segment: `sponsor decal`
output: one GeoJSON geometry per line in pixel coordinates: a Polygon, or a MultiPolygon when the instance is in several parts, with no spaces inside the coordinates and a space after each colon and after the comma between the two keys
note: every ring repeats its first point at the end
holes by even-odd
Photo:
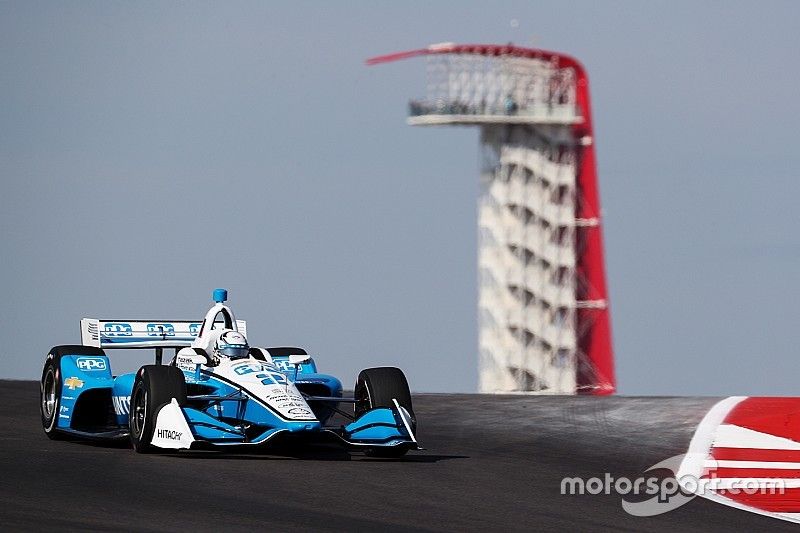
{"type": "MultiPolygon", "coordinates": [[[[274,365],[280,370],[285,372],[289,371],[294,372],[295,366],[290,364],[289,364],[288,360],[279,360],[273,360],[274,365]]],[[[298,373],[301,373],[303,370],[303,364],[297,365],[298,373]]]]}
{"type": "Polygon", "coordinates": [[[62,395],[62,400],[75,400],[75,397],[66,395],[62,395]]]}
{"type": "MultiPolygon", "coordinates": [[[[299,408],[307,411],[307,405],[300,395],[290,391],[288,394],[285,392],[277,392],[268,396],[266,398],[269,403],[282,410],[285,410],[293,408],[299,408]]],[[[302,413],[292,413],[295,414],[304,414],[302,413]]]]}
{"type": "Polygon", "coordinates": [[[133,334],[131,325],[127,323],[113,323],[109,322],[104,324],[103,336],[107,337],[111,337],[132,336],[133,334]]]}
{"type": "Polygon", "coordinates": [[[246,363],[237,366],[233,368],[235,373],[240,376],[262,371],[262,365],[257,363],[246,363]]]}
{"type": "MultiPolygon", "coordinates": [[[[274,373],[277,369],[271,365],[263,363],[259,363],[247,362],[248,363],[243,363],[233,367],[233,369],[236,374],[241,376],[253,373],[259,372],[263,372],[274,373]]],[[[263,379],[259,376],[255,376],[261,379],[263,379]]]]}
{"type": "Polygon", "coordinates": [[[312,414],[309,410],[302,408],[295,407],[288,410],[289,415],[290,414],[297,415],[308,415],[312,414]]]}
{"type": "Polygon", "coordinates": [[[64,406],[60,406],[60,412],[63,413],[68,413],[69,411],[69,407],[64,406]]]}
{"type": "Polygon", "coordinates": [[[269,365],[258,363],[246,363],[233,367],[234,372],[240,376],[256,373],[255,378],[261,381],[263,385],[267,386],[287,383],[287,379],[285,375],[279,372],[275,372],[269,365]]]}
{"type": "Polygon", "coordinates": [[[76,365],[80,370],[87,371],[102,371],[107,369],[107,363],[105,358],[101,357],[78,357],[76,361],[76,365]]]}
{"type": "Polygon", "coordinates": [[[176,366],[182,370],[187,371],[194,371],[196,365],[192,362],[191,358],[185,357],[178,357],[176,360],[176,366]]]}
{"type": "Polygon", "coordinates": [[[172,440],[180,440],[182,436],[182,432],[172,430],[160,429],[156,431],[158,438],[162,438],[172,440]]]}
{"type": "Polygon", "coordinates": [[[201,327],[201,323],[193,323],[189,325],[189,331],[192,336],[198,336],[201,327]]]}
{"type": "Polygon", "coordinates": [[[84,386],[84,382],[76,377],[69,377],[68,379],[64,380],[64,384],[71,390],[79,389],[84,386]]]}
{"type": "Polygon", "coordinates": [[[112,402],[114,410],[117,415],[128,415],[130,410],[130,396],[112,396],[112,402]]]}
{"type": "Polygon", "coordinates": [[[68,416],[63,414],[59,414],[59,418],[67,419],[71,418],[68,416]]]}
{"type": "Polygon", "coordinates": [[[171,336],[175,336],[175,329],[173,324],[167,323],[148,323],[146,326],[148,336],[164,337],[171,336]]]}

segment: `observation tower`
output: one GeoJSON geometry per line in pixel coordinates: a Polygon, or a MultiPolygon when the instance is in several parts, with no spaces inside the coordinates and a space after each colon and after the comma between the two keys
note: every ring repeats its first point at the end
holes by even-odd
{"type": "Polygon", "coordinates": [[[375,57],[366,61],[370,66],[423,55],[427,63],[427,95],[410,101],[408,123],[415,126],[458,125],[479,126],[482,160],[479,206],[479,387],[482,392],[525,392],[545,394],[612,394],[616,389],[610,327],[610,317],[604,265],[601,217],[588,82],[585,70],[577,60],[563,54],[508,45],[460,45],[445,42],[422,49],[375,57]]]}

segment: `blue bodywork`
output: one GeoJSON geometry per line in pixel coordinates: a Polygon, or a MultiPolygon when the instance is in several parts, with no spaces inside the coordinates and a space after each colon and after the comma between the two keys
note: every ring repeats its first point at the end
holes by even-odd
{"type": "MultiPolygon", "coordinates": [[[[399,447],[417,448],[416,442],[398,409],[382,407],[370,410],[352,422],[343,426],[326,425],[338,408],[340,401],[352,403],[352,399],[343,398],[341,381],[333,376],[319,373],[312,358],[294,368],[287,356],[274,356],[273,368],[296,386],[306,399],[317,419],[312,421],[292,421],[281,416],[278,412],[237,385],[232,384],[208,371],[183,371],[187,387],[187,401],[181,408],[195,440],[208,445],[252,445],[263,444],[280,434],[292,434],[310,441],[319,440],[324,436],[334,436],[344,444],[353,447],[399,447]]],[[[105,438],[120,438],[128,435],[130,399],[136,373],[112,376],[110,360],[106,355],[65,355],[60,358],[61,390],[57,427],[60,431],[86,437],[105,438]]]]}
{"type": "Polygon", "coordinates": [[[61,372],[62,380],[60,408],[58,415],[57,428],[64,430],[73,429],[72,425],[79,399],[83,402],[88,398],[86,394],[90,391],[110,391],[114,384],[114,379],[111,373],[110,361],[107,356],[70,355],[61,357],[61,372]]]}

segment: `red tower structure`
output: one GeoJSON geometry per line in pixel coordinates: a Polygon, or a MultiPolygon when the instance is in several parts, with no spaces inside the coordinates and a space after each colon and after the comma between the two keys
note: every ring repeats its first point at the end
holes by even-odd
{"type": "Polygon", "coordinates": [[[558,53],[509,45],[463,45],[444,43],[421,49],[374,57],[366,62],[371,66],[424,55],[428,60],[428,85],[426,98],[411,100],[409,122],[413,125],[479,125],[483,152],[486,156],[481,176],[482,193],[479,205],[480,336],[480,389],[485,392],[512,392],[611,394],[616,390],[609,306],[604,261],[600,200],[588,79],[585,68],[574,58],[558,53]]]}

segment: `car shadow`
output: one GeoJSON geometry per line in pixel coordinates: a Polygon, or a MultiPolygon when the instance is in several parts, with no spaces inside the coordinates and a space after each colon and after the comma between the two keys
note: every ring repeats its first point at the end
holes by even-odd
{"type": "MultiPolygon", "coordinates": [[[[187,450],[175,451],[161,450],[151,453],[155,456],[190,460],[289,460],[312,461],[342,461],[428,463],[471,458],[470,456],[460,455],[432,454],[425,451],[412,451],[402,457],[394,458],[370,457],[358,451],[351,451],[334,445],[318,444],[292,445],[273,445],[268,447],[255,449],[251,447],[243,446],[239,448],[232,447],[227,450],[210,449],[206,450],[187,450]]],[[[132,450],[129,439],[105,440],[95,440],[76,438],[63,439],[73,444],[95,448],[118,449],[132,450]]]]}
{"type": "Polygon", "coordinates": [[[421,454],[421,455],[412,454],[414,455],[407,455],[397,458],[382,458],[363,456],[365,455],[357,456],[358,460],[368,462],[401,462],[424,463],[437,463],[442,461],[460,459],[470,459],[470,456],[458,455],[421,454]]]}
{"type": "Polygon", "coordinates": [[[120,449],[132,449],[131,443],[129,438],[108,440],[94,440],[89,438],[73,437],[66,436],[61,438],[60,440],[73,444],[97,448],[120,449]]]}
{"type": "Polygon", "coordinates": [[[413,452],[398,458],[383,458],[369,457],[359,452],[349,452],[345,450],[305,450],[287,451],[267,449],[256,453],[251,451],[239,453],[224,452],[212,450],[206,451],[195,450],[158,454],[188,460],[242,460],[246,461],[259,460],[281,460],[312,461],[317,462],[324,461],[347,462],[351,461],[372,462],[438,463],[442,461],[458,459],[469,459],[469,456],[456,455],[429,454],[422,452],[413,452]]]}

